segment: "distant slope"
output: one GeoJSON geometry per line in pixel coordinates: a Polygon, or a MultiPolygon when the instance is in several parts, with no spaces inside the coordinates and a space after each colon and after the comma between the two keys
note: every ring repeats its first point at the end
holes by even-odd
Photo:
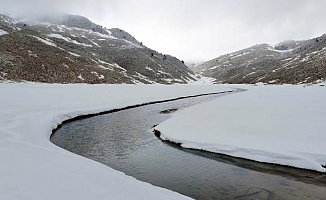
{"type": "Polygon", "coordinates": [[[224,55],[199,65],[193,70],[202,75],[215,78],[218,83],[255,83],[259,82],[280,84],[285,83],[295,84],[302,83],[312,83],[326,78],[326,35],[324,35],[310,40],[298,41],[286,41],[273,46],[265,44],[257,45],[232,53],[224,55]]]}
{"type": "Polygon", "coordinates": [[[62,15],[53,17],[45,17],[38,22],[16,21],[7,16],[0,15],[0,81],[25,81],[55,83],[143,83],[147,84],[154,83],[170,84],[175,83],[185,83],[195,79],[194,73],[181,61],[174,57],[168,55],[164,55],[146,47],[132,36],[126,32],[120,29],[107,29],[90,21],[85,17],[73,15],[62,15]]]}

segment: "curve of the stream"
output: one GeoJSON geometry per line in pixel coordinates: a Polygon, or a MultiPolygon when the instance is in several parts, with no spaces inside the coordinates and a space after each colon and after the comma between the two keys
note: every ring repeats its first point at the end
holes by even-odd
{"type": "Polygon", "coordinates": [[[193,105],[218,98],[232,93],[221,93],[177,99],[135,106],[123,110],[110,111],[105,114],[88,117],[81,117],[76,120],[69,120],[55,130],[51,137],[53,143],[69,151],[102,163],[108,166],[132,176],[142,181],[148,182],[154,185],[166,188],[197,199],[324,199],[326,192],[325,176],[319,173],[291,168],[254,162],[246,160],[194,150],[184,149],[172,144],[160,141],[150,130],[154,125],[158,124],[172,116],[174,112],[193,105]]]}

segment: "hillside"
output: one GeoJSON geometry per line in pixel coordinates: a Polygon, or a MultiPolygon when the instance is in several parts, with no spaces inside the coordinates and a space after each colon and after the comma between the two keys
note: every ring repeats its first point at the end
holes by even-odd
{"type": "Polygon", "coordinates": [[[37,21],[16,20],[4,15],[0,15],[0,81],[13,81],[17,82],[26,81],[52,83],[142,83],[148,84],[155,83],[169,84],[176,83],[186,83],[191,80],[194,80],[194,73],[181,61],[174,57],[159,53],[145,46],[128,33],[120,29],[107,29],[90,21],[85,17],[73,15],[62,15],[41,18],[37,21]]]}
{"type": "Polygon", "coordinates": [[[259,82],[280,84],[285,83],[293,84],[306,83],[312,83],[326,78],[326,34],[313,39],[301,41],[286,41],[273,46],[266,44],[255,45],[255,46],[232,53],[220,56],[197,66],[193,70],[201,75],[215,78],[217,83],[255,83],[259,82]]]}

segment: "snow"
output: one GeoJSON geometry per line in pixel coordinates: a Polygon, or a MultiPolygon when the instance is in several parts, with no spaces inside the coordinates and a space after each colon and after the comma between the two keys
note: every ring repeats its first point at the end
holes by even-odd
{"type": "Polygon", "coordinates": [[[273,84],[277,82],[279,80],[277,79],[273,80],[272,80],[267,83],[272,84],[273,84]]]}
{"type": "Polygon", "coordinates": [[[91,71],[93,72],[89,72],[92,74],[98,77],[98,79],[104,79],[105,77],[105,76],[101,74],[100,76],[97,72],[91,71]]]}
{"type": "Polygon", "coordinates": [[[212,85],[216,79],[212,78],[199,75],[198,76],[198,77],[195,76],[190,74],[190,76],[196,79],[194,82],[194,80],[190,80],[189,79],[188,84],[195,85],[212,85]]]}
{"type": "Polygon", "coordinates": [[[316,51],[306,54],[309,56],[317,54],[320,54],[321,51],[316,51]]]}
{"type": "Polygon", "coordinates": [[[120,66],[116,63],[112,63],[114,64],[108,64],[111,66],[115,68],[121,69],[121,70],[125,72],[128,71],[124,68],[120,66]]]}
{"type": "Polygon", "coordinates": [[[298,86],[286,85],[280,86],[261,85],[257,86],[240,86],[248,89],[248,91],[238,93],[225,96],[209,102],[191,107],[179,112],[175,113],[173,117],[166,121],[156,127],[162,134],[161,138],[176,142],[181,143],[183,147],[188,148],[199,149],[257,161],[284,165],[325,172],[326,158],[326,136],[325,132],[326,128],[326,105],[325,101],[326,97],[326,89],[318,85],[310,86],[298,86]]]}
{"type": "Polygon", "coordinates": [[[64,200],[76,199],[80,200],[99,199],[163,199],[186,199],[188,198],[171,191],[153,186],[135,179],[101,164],[66,151],[56,146],[49,141],[51,130],[63,121],[80,115],[100,112],[142,103],[185,96],[226,90],[226,86],[200,86],[180,85],[174,86],[152,85],[89,85],[83,84],[69,85],[24,83],[26,84],[12,84],[0,83],[0,90],[0,101],[0,193],[1,199],[40,200],[64,200]]]}
{"type": "Polygon", "coordinates": [[[99,68],[107,70],[114,70],[110,67],[106,67],[102,65],[98,65],[99,68]]]}
{"type": "Polygon", "coordinates": [[[151,71],[155,71],[153,69],[148,66],[146,66],[145,69],[151,71]]]}
{"type": "Polygon", "coordinates": [[[289,58],[287,58],[280,61],[288,61],[292,59],[291,57],[289,58]]]}
{"type": "Polygon", "coordinates": [[[161,74],[164,74],[170,76],[172,75],[161,70],[156,71],[161,74]]]}
{"type": "Polygon", "coordinates": [[[242,77],[243,78],[245,78],[254,74],[258,72],[254,71],[250,73],[249,73],[242,77]]]}
{"type": "Polygon", "coordinates": [[[7,34],[9,33],[1,29],[0,30],[0,36],[7,34]]]}
{"type": "Polygon", "coordinates": [[[109,66],[107,67],[106,67],[102,65],[97,66],[103,69],[113,70],[113,68],[116,68],[122,70],[124,72],[128,71],[127,70],[115,63],[108,63],[104,61],[100,60],[92,60],[96,63],[100,63],[109,66]]]}
{"type": "Polygon", "coordinates": [[[154,84],[157,82],[153,81],[152,81],[148,79],[149,78],[145,76],[137,72],[136,71],[136,75],[131,75],[131,76],[144,80],[149,83],[154,84]]]}
{"type": "Polygon", "coordinates": [[[85,80],[82,76],[81,74],[77,77],[80,79],[84,81],[85,80]]]}
{"type": "Polygon", "coordinates": [[[214,66],[208,69],[213,70],[220,67],[220,65],[215,65],[217,66],[214,66]]]}
{"type": "Polygon", "coordinates": [[[80,55],[72,52],[67,52],[70,54],[76,57],[80,57],[80,55]]]}
{"type": "Polygon", "coordinates": [[[88,44],[82,43],[80,43],[75,40],[73,40],[67,37],[65,37],[59,34],[54,34],[52,33],[47,35],[50,37],[64,40],[67,42],[73,43],[74,44],[83,46],[87,47],[91,47],[93,46],[88,44]]]}
{"type": "Polygon", "coordinates": [[[111,64],[104,61],[100,60],[97,61],[103,64],[109,65],[111,64]]]}
{"type": "Polygon", "coordinates": [[[57,45],[51,41],[50,40],[46,40],[39,37],[30,35],[30,36],[35,38],[41,42],[42,42],[50,46],[57,47],[57,45]]]}
{"type": "Polygon", "coordinates": [[[241,53],[239,54],[234,56],[232,55],[234,57],[230,57],[230,59],[232,59],[243,56],[251,53],[249,52],[243,52],[245,53],[241,53]]]}
{"type": "Polygon", "coordinates": [[[38,57],[38,55],[33,53],[32,51],[28,50],[28,55],[34,57],[38,57]]]}
{"type": "Polygon", "coordinates": [[[98,47],[102,47],[101,46],[92,40],[88,39],[88,40],[96,46],[98,47]]]}

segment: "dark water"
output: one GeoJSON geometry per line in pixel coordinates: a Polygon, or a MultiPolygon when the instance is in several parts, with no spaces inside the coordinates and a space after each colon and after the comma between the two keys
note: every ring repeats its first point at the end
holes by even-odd
{"type": "Polygon", "coordinates": [[[283,199],[326,199],[326,179],[323,174],[272,165],[268,165],[230,157],[193,150],[184,149],[161,141],[152,134],[149,130],[153,125],[158,124],[172,116],[172,114],[161,114],[160,111],[176,108],[180,110],[186,107],[215,98],[223,98],[222,95],[212,95],[140,107],[74,121],[68,122],[55,131],[51,138],[53,143],[65,149],[75,153],[100,162],[143,181],[178,192],[196,199],[238,199],[242,200],[283,199]]]}

